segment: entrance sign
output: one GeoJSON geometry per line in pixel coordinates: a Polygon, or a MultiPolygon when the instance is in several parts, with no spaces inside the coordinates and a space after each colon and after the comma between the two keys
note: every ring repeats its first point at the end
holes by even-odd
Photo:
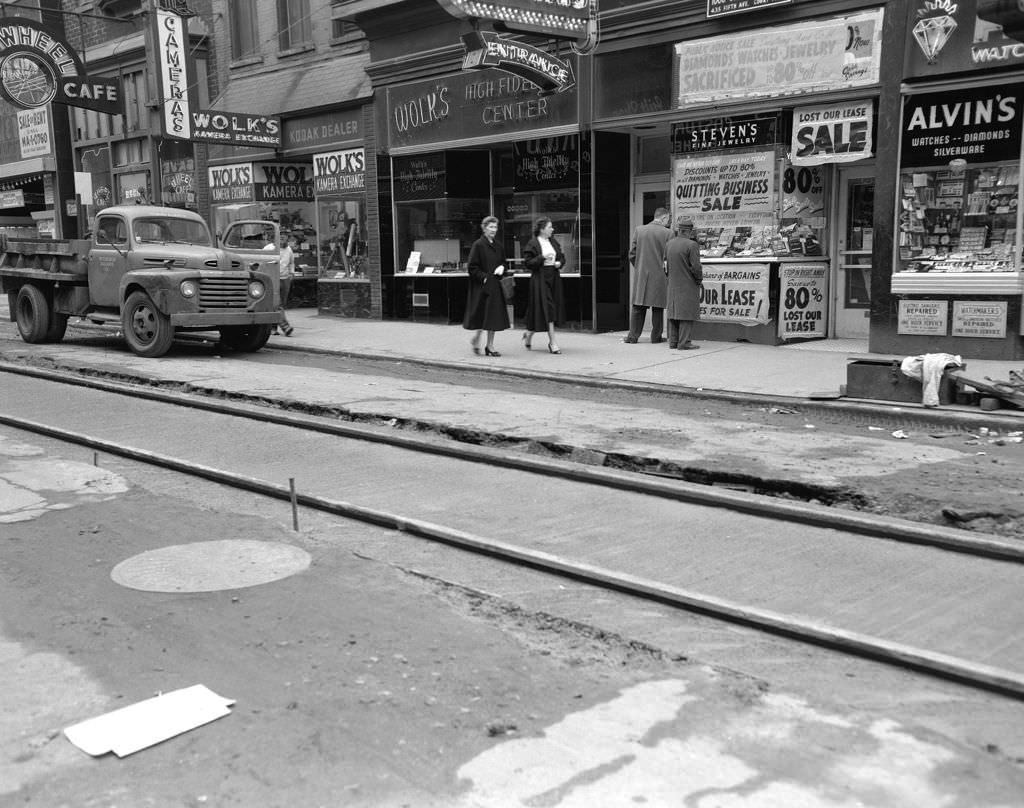
{"type": "Polygon", "coordinates": [[[814,165],[851,162],[872,157],[873,106],[870,100],[796,108],[793,113],[793,122],[791,152],[793,165],[814,165]]]}
{"type": "Polygon", "coordinates": [[[587,0],[439,0],[440,5],[453,16],[463,19],[482,19],[504,24],[509,30],[540,34],[563,39],[584,39],[588,37],[593,20],[596,3],[587,0]]]}
{"type": "Polygon", "coordinates": [[[18,108],[27,109],[42,107],[51,102],[89,109],[110,114],[123,114],[123,103],[120,79],[112,77],[96,77],[87,75],[85,67],[76,53],[58,34],[32,19],[16,17],[0,17],[0,96],[18,108]]]}
{"type": "Polygon", "coordinates": [[[784,340],[802,338],[826,338],[826,288],[828,273],[828,264],[789,264],[783,263],[780,268],[779,337],[784,340]]]}
{"type": "Polygon", "coordinates": [[[476,32],[462,36],[467,52],[462,65],[463,69],[481,69],[493,67],[511,74],[520,76],[536,84],[540,89],[542,96],[563,92],[575,86],[575,78],[571,64],[532,46],[487,32],[476,32]]]}

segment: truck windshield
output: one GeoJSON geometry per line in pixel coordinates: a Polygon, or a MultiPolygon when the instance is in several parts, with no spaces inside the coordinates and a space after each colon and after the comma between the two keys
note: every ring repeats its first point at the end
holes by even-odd
{"type": "Polygon", "coordinates": [[[162,218],[141,218],[134,221],[133,228],[135,238],[138,243],[178,243],[205,246],[211,246],[211,241],[209,232],[204,223],[187,219],[183,219],[160,217],[162,218]]]}

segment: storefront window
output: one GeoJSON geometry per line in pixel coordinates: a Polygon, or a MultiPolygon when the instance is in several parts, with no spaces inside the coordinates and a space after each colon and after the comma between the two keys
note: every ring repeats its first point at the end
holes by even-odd
{"type": "Polygon", "coordinates": [[[362,279],[367,277],[365,195],[350,198],[317,198],[320,263],[320,275],[327,277],[345,277],[362,279]]]}

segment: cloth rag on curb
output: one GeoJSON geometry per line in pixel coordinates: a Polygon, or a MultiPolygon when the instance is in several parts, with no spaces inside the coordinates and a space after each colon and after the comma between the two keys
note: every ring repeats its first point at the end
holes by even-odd
{"type": "Polygon", "coordinates": [[[923,388],[922,404],[927,407],[939,407],[939,390],[943,372],[950,367],[960,368],[964,366],[961,356],[944,353],[937,353],[905,357],[901,363],[901,371],[907,376],[922,382],[923,388]]]}

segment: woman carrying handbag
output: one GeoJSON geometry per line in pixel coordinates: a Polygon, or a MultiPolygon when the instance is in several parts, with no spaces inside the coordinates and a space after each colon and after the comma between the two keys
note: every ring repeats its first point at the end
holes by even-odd
{"type": "Polygon", "coordinates": [[[530,272],[530,283],[528,301],[525,317],[525,330],[521,339],[528,351],[532,348],[533,332],[546,330],[548,334],[548,351],[553,354],[562,354],[555,341],[555,325],[564,321],[564,301],[560,269],[565,265],[565,257],[558,242],[553,236],[554,227],[550,218],[542,217],[536,221],[533,238],[524,246],[523,264],[530,272]]]}

